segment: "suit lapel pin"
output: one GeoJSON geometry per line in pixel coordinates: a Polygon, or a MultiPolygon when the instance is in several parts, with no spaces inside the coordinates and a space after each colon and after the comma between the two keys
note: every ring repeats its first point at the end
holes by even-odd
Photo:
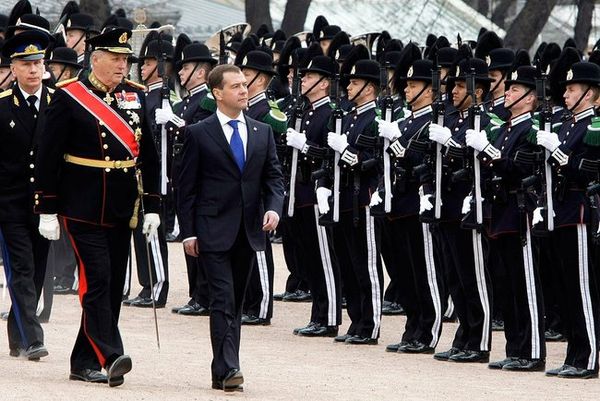
{"type": "Polygon", "coordinates": [[[256,131],[257,131],[257,127],[253,127],[253,130],[256,131]]]}
{"type": "Polygon", "coordinates": [[[9,124],[11,128],[14,128],[15,124],[13,120],[11,120],[9,124]]]}

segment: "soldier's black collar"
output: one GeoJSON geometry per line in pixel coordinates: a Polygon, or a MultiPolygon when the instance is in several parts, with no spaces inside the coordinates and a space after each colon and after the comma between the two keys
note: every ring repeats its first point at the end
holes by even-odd
{"type": "Polygon", "coordinates": [[[150,91],[156,90],[162,88],[162,81],[158,81],[160,82],[157,82],[147,86],[147,93],[152,92],[150,91]]]}
{"type": "Polygon", "coordinates": [[[376,107],[376,104],[374,100],[373,100],[355,108],[354,111],[355,111],[357,115],[359,115],[367,111],[376,107]]]}
{"type": "Polygon", "coordinates": [[[465,119],[469,116],[469,108],[466,109],[461,111],[459,109],[459,117],[465,119]]]}
{"type": "Polygon", "coordinates": [[[330,103],[331,101],[329,96],[326,96],[316,101],[311,105],[313,110],[314,110],[322,106],[330,103]]]}
{"type": "Polygon", "coordinates": [[[552,114],[554,114],[561,111],[562,109],[563,111],[563,107],[561,106],[553,106],[552,109],[552,114]]]}
{"type": "Polygon", "coordinates": [[[94,73],[92,72],[88,75],[88,79],[93,86],[97,89],[103,92],[110,92],[110,88],[98,80],[94,73]]]}
{"type": "Polygon", "coordinates": [[[201,84],[189,90],[189,96],[192,96],[202,91],[208,91],[208,87],[206,83],[201,84]]]}
{"type": "Polygon", "coordinates": [[[504,104],[505,98],[505,96],[502,96],[498,98],[493,100],[493,106],[496,106],[504,104]]]}
{"type": "Polygon", "coordinates": [[[573,116],[574,122],[577,122],[584,118],[595,115],[595,112],[593,107],[591,107],[581,112],[576,114],[573,116]]]}
{"type": "Polygon", "coordinates": [[[527,112],[513,118],[509,121],[509,125],[510,127],[514,127],[520,123],[521,123],[530,119],[531,119],[531,113],[529,112],[527,112]]]}
{"type": "Polygon", "coordinates": [[[412,112],[412,113],[410,117],[411,119],[415,119],[419,117],[423,116],[427,114],[432,113],[433,110],[431,105],[426,105],[428,106],[423,107],[420,109],[412,112]]]}
{"type": "Polygon", "coordinates": [[[248,101],[248,107],[251,107],[257,103],[267,98],[266,96],[266,92],[262,92],[256,95],[248,101]]]}
{"type": "Polygon", "coordinates": [[[400,95],[399,94],[395,94],[391,96],[393,101],[396,101],[400,99],[400,95]]]}

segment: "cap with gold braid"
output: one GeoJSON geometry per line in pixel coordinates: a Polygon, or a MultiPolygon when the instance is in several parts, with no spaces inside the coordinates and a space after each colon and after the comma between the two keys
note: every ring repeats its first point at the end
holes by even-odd
{"type": "Polygon", "coordinates": [[[131,37],[132,31],[122,28],[116,28],[111,30],[106,29],[103,33],[88,40],[88,44],[92,47],[92,50],[103,50],[114,53],[125,54],[133,54],[131,46],[128,41],[131,37]]]}
{"type": "Polygon", "coordinates": [[[5,42],[2,48],[2,55],[12,60],[17,59],[29,61],[43,59],[45,54],[45,50],[49,42],[49,36],[40,31],[32,30],[22,32],[12,37],[5,42]]]}

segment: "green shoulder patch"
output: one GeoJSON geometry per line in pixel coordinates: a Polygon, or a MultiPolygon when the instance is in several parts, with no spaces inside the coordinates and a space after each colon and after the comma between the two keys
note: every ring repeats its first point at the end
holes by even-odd
{"type": "Polygon", "coordinates": [[[487,136],[487,138],[490,143],[494,143],[495,141],[498,137],[500,133],[500,131],[501,125],[497,125],[491,122],[487,125],[485,129],[487,136]]]}
{"type": "Polygon", "coordinates": [[[552,124],[551,130],[553,131],[551,132],[558,133],[562,125],[562,122],[557,122],[559,123],[552,124]]]}
{"type": "Polygon", "coordinates": [[[216,102],[213,96],[209,92],[200,102],[200,107],[203,109],[208,111],[212,113],[216,112],[217,107],[216,102]]]}
{"type": "Polygon", "coordinates": [[[490,124],[494,125],[495,126],[500,126],[506,122],[499,117],[499,116],[494,113],[492,113],[488,112],[487,114],[490,119],[490,124]]]}
{"type": "Polygon", "coordinates": [[[170,100],[171,104],[173,104],[177,103],[181,101],[181,99],[177,93],[173,90],[171,90],[170,93],[170,100]]]}
{"type": "Polygon", "coordinates": [[[535,121],[531,128],[526,137],[527,141],[535,145],[537,145],[537,134],[539,130],[539,127],[537,123],[535,121]]]}
{"type": "Polygon", "coordinates": [[[583,142],[588,145],[595,146],[600,146],[600,117],[593,117],[591,121],[587,128],[587,132],[583,138],[583,142]]]}
{"type": "Polygon", "coordinates": [[[8,89],[0,93],[0,99],[12,95],[12,89],[8,89]]]}

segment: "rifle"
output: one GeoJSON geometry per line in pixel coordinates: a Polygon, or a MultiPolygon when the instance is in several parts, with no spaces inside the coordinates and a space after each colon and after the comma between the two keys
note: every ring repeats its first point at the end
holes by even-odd
{"type": "MultiPolygon", "coordinates": [[[[390,144],[390,140],[384,137],[382,153],[383,157],[384,179],[384,209],[385,213],[390,213],[391,211],[392,188],[391,181],[391,170],[390,155],[387,151],[390,144]]],[[[383,62],[380,69],[380,81],[382,98],[380,108],[381,106],[382,119],[387,122],[391,122],[393,118],[393,100],[388,87],[387,67],[383,62]]]]}
{"type": "MultiPolygon", "coordinates": [[[[432,121],[437,123],[439,125],[443,125],[445,106],[442,98],[441,83],[441,67],[438,63],[437,51],[434,60],[434,68],[432,76],[432,88],[435,95],[435,100],[433,106],[432,121]]],[[[441,195],[442,173],[442,145],[436,142],[435,153],[435,187],[434,210],[434,218],[438,221],[441,217],[441,195]]]]}
{"type": "MultiPolygon", "coordinates": [[[[162,97],[162,108],[170,108],[170,103],[169,101],[170,97],[169,78],[166,74],[165,65],[166,55],[163,50],[162,41],[162,32],[158,37],[158,45],[159,49],[157,70],[158,72],[158,76],[162,78],[161,99],[162,97]]],[[[167,175],[167,133],[166,126],[164,123],[161,127],[160,149],[161,163],[161,171],[160,178],[161,176],[160,184],[161,182],[160,192],[163,196],[167,194],[167,184],[168,180],[167,175]]]]}
{"type": "Polygon", "coordinates": [[[226,44],[225,41],[224,34],[223,30],[219,30],[219,65],[227,64],[227,55],[225,51],[226,44]]]}
{"type": "MultiPolygon", "coordinates": [[[[554,221],[553,200],[552,195],[553,187],[551,166],[548,161],[551,155],[550,151],[545,149],[544,166],[543,195],[544,204],[544,208],[546,211],[546,216],[545,220],[547,230],[550,232],[554,230],[554,221]]],[[[536,91],[538,102],[543,105],[540,114],[540,128],[550,133],[551,129],[552,109],[546,95],[546,86],[547,76],[544,71],[540,71],[539,78],[536,78],[536,91]]],[[[538,63],[538,69],[540,69],[540,63],[538,63]]]]}
{"type": "MultiPolygon", "coordinates": [[[[300,132],[302,120],[303,108],[300,99],[301,93],[301,81],[299,75],[299,69],[294,67],[294,72],[292,84],[292,96],[294,100],[294,111],[289,123],[289,125],[293,125],[296,132],[300,132]]],[[[292,156],[290,173],[289,188],[288,215],[289,217],[293,217],[294,213],[295,195],[295,189],[298,165],[298,149],[294,148],[292,150],[292,156]]]]}

